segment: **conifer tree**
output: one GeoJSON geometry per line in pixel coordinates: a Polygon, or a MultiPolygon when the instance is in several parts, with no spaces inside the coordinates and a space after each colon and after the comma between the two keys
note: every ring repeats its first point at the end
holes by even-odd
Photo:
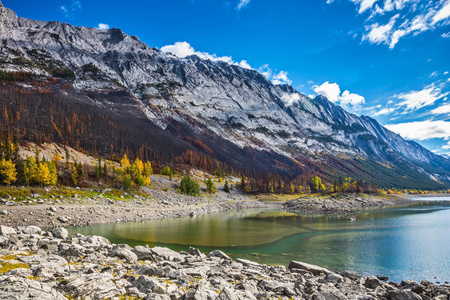
{"type": "Polygon", "coordinates": [[[230,193],[230,188],[229,187],[228,182],[226,179],[224,186],[224,190],[226,193],[230,193]]]}

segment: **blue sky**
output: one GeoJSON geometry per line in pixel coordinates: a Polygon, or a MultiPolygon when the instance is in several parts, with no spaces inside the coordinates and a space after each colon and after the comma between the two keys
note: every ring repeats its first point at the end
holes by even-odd
{"type": "Polygon", "coordinates": [[[117,27],[131,35],[135,35],[148,44],[181,56],[195,54],[215,60],[223,60],[260,71],[275,83],[290,83],[299,91],[307,95],[324,94],[332,101],[359,115],[367,115],[375,118],[382,124],[406,138],[415,140],[439,154],[450,153],[450,22],[450,0],[277,0],[155,0],[139,1],[95,0],[2,0],[3,4],[17,12],[19,16],[41,20],[55,20],[79,26],[108,28],[117,27]]]}

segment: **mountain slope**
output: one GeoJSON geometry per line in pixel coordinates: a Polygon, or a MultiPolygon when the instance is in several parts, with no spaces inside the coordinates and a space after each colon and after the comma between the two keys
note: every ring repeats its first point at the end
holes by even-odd
{"type": "MultiPolygon", "coordinates": [[[[63,83],[53,84],[50,89],[59,101],[80,107],[77,111],[97,111],[134,134],[127,135],[140,138],[129,139],[123,138],[121,152],[131,149],[150,148],[153,154],[168,160],[181,155],[187,150],[194,150],[234,168],[251,172],[273,172],[291,177],[321,174],[329,178],[339,175],[354,176],[381,184],[402,186],[430,186],[437,188],[450,182],[450,161],[427,150],[416,143],[403,140],[400,136],[388,130],[369,117],[359,117],[349,113],[320,96],[313,99],[306,97],[287,85],[274,85],[258,72],[223,62],[214,62],[194,56],[181,59],[148,46],[135,37],[127,35],[119,29],[102,30],[74,26],[64,23],[35,21],[17,17],[15,13],[0,4],[0,36],[2,43],[0,50],[0,66],[3,71],[33,73],[33,81],[45,81],[50,77],[62,78],[63,83]],[[382,174],[390,174],[388,182],[382,174]],[[64,88],[64,81],[71,84],[64,88]]],[[[108,138],[106,133],[95,142],[85,141],[89,148],[101,153],[110,153],[109,144],[115,143],[117,136],[108,138]]],[[[46,134],[56,136],[52,128],[45,128],[46,134]]],[[[18,82],[25,91],[31,85],[18,82]]],[[[74,143],[63,136],[61,142],[74,143]]],[[[81,136],[77,139],[87,140],[81,136]]]]}

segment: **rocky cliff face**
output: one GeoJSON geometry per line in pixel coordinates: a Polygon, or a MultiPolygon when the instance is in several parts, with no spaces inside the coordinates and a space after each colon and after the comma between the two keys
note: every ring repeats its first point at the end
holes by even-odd
{"type": "MultiPolygon", "coordinates": [[[[83,93],[109,93],[113,91],[125,91],[131,100],[124,106],[118,106],[107,99],[96,100],[96,105],[123,111],[129,109],[135,116],[141,114],[159,128],[166,131],[174,124],[186,128],[206,143],[214,136],[224,139],[227,145],[282,156],[294,161],[306,158],[318,164],[325,163],[324,156],[342,160],[350,159],[375,160],[382,164],[407,165],[407,170],[421,173],[434,180],[449,181],[450,162],[415,143],[403,140],[400,136],[388,130],[369,117],[359,117],[349,113],[320,96],[313,99],[299,93],[289,85],[274,85],[258,72],[223,62],[214,62],[194,56],[181,59],[146,45],[136,37],[127,35],[119,29],[102,30],[75,26],[64,23],[35,21],[17,17],[15,13],[0,4],[0,21],[2,45],[0,49],[1,70],[30,72],[37,74],[62,77],[70,81],[77,91],[83,93]]],[[[210,149],[215,152],[214,145],[209,144],[210,149]]]]}

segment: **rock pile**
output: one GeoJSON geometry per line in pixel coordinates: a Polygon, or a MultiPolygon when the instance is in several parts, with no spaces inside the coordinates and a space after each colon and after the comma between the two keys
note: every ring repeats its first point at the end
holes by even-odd
{"type": "Polygon", "coordinates": [[[148,300],[191,299],[215,299],[219,300],[250,299],[376,299],[397,300],[409,299],[426,300],[430,299],[443,300],[450,300],[450,285],[434,285],[428,282],[404,281],[400,283],[391,282],[386,283],[375,277],[360,277],[336,273],[326,269],[304,263],[292,261],[289,266],[269,266],[242,259],[232,260],[220,250],[216,250],[206,255],[191,247],[188,252],[176,252],[167,248],[142,246],[131,247],[124,244],[112,244],[104,237],[75,234],[69,237],[65,229],[57,228],[49,232],[44,232],[38,227],[32,226],[15,228],[0,226],[0,299],[57,299],[144,299],[148,300]]]}

